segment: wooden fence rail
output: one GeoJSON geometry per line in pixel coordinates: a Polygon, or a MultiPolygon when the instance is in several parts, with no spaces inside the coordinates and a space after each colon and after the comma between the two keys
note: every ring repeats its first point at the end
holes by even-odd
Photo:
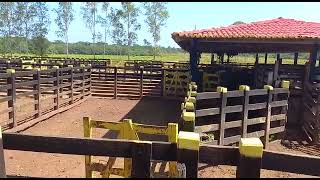
{"type": "Polygon", "coordinates": [[[71,67],[61,68],[55,67],[52,69],[42,71],[38,69],[26,71],[16,71],[8,68],[7,73],[0,73],[0,89],[1,93],[0,100],[1,109],[3,109],[0,113],[2,121],[0,122],[3,129],[8,129],[13,128],[30,121],[44,118],[49,114],[56,113],[60,110],[66,109],[70,105],[81,102],[88,96],[91,94],[91,67],[81,67],[71,67]]]}
{"type": "MultiPolygon", "coordinates": [[[[0,140],[2,142],[0,148],[0,159],[4,159],[5,154],[3,153],[4,149],[13,150],[52,153],[92,156],[100,156],[117,157],[132,158],[133,165],[131,171],[131,177],[150,178],[150,168],[151,160],[175,161],[186,166],[186,178],[194,178],[198,177],[198,163],[205,163],[211,166],[226,165],[237,166],[237,177],[241,178],[248,177],[260,177],[261,169],[272,170],[316,176],[320,176],[320,158],[315,156],[299,155],[264,150],[260,147],[251,143],[254,141],[260,143],[258,138],[247,138],[241,139],[242,145],[239,147],[232,147],[212,145],[199,145],[199,135],[188,132],[180,131],[178,138],[178,143],[150,141],[141,141],[93,138],[55,137],[27,135],[14,133],[3,133],[0,140]],[[250,150],[247,149],[250,145],[250,150]]],[[[5,162],[1,161],[0,177],[6,177],[5,162]]]]}

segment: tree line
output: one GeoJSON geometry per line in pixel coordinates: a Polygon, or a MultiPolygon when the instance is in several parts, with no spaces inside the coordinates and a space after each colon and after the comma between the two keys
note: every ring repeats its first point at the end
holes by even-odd
{"type": "MultiPolygon", "coordinates": [[[[70,26],[76,17],[74,15],[73,2],[59,2],[58,7],[53,9],[56,16],[54,22],[58,26],[58,30],[54,33],[63,41],[65,54],[79,52],[90,53],[94,55],[102,53],[102,45],[103,47],[103,54],[126,54],[129,60],[131,54],[135,54],[141,50],[140,54],[152,53],[154,57],[160,52],[159,42],[161,38],[160,34],[161,30],[166,24],[169,14],[166,6],[167,2],[143,2],[139,3],[127,2],[121,2],[121,8],[112,8],[109,2],[83,2],[81,8],[81,18],[90,31],[92,39],[91,43],[80,42],[70,44],[69,41],[70,26]],[[140,46],[136,44],[138,37],[137,32],[141,29],[141,24],[137,18],[142,15],[145,16],[144,22],[148,28],[148,32],[153,36],[151,40],[143,39],[144,46],[140,46]],[[110,34],[113,45],[107,45],[107,39],[110,34]],[[103,27],[104,33],[96,31],[97,26],[103,27]]],[[[1,40],[0,49],[2,54],[25,53],[34,53],[41,56],[53,51],[61,53],[62,49],[61,42],[50,42],[46,37],[48,33],[51,22],[49,15],[49,10],[47,2],[0,2],[0,30],[1,40]]],[[[175,48],[161,48],[161,51],[173,51],[178,50],[175,48]]]]}

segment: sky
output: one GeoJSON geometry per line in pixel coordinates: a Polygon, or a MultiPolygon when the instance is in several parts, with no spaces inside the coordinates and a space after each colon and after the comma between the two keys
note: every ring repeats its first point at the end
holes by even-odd
{"type": "MultiPolygon", "coordinates": [[[[161,39],[159,44],[164,47],[179,47],[171,37],[171,33],[175,32],[216,27],[228,26],[236,21],[242,21],[247,23],[264,20],[274,19],[280,17],[306,21],[320,22],[320,15],[319,11],[320,7],[320,2],[168,2],[167,6],[170,16],[166,22],[166,26],[161,29],[161,39]]],[[[91,42],[92,40],[90,31],[85,26],[80,13],[80,8],[84,4],[81,2],[73,2],[73,7],[75,12],[74,17],[75,18],[71,25],[69,32],[69,42],[87,41],[91,42]]],[[[58,28],[54,21],[56,15],[52,10],[58,6],[58,2],[48,2],[51,20],[50,29],[47,37],[50,41],[59,40],[55,33],[58,28]]],[[[138,44],[143,45],[143,39],[146,39],[150,42],[152,42],[151,34],[149,33],[145,22],[144,23],[145,17],[142,12],[138,19],[141,25],[141,29],[137,32],[138,36],[138,44]]],[[[120,2],[111,2],[110,5],[115,8],[120,8],[120,2]]],[[[104,29],[98,25],[96,30],[104,34],[104,29]]],[[[107,42],[111,44],[111,38],[107,37],[107,42]]],[[[142,8],[140,3],[135,2],[136,5],[142,8]]],[[[101,12],[100,6],[98,10],[101,12]]]]}

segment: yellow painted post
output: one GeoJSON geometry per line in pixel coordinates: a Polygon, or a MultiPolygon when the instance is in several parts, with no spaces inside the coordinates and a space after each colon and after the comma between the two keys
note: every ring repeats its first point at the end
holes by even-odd
{"type": "Polygon", "coordinates": [[[184,110],[182,113],[183,125],[182,129],[185,131],[194,132],[195,126],[195,113],[193,112],[188,112],[184,110]]]}
{"type": "Polygon", "coordinates": [[[199,133],[190,132],[180,131],[178,137],[178,152],[177,156],[178,162],[179,163],[185,164],[186,170],[186,178],[197,178],[198,176],[198,169],[199,153],[200,141],[200,137],[199,133]]]}
{"type": "MultiPolygon", "coordinates": [[[[92,136],[91,119],[90,117],[83,117],[84,136],[84,137],[91,138],[92,136]]],[[[92,178],[94,177],[93,172],[92,172],[90,167],[91,165],[92,157],[90,156],[85,156],[85,166],[86,178],[92,178]]]]}
{"type": "Polygon", "coordinates": [[[285,88],[289,89],[290,83],[290,81],[284,80],[282,80],[281,83],[281,87],[284,88],[285,88]]]}
{"type": "MultiPolygon", "coordinates": [[[[167,131],[168,137],[169,142],[176,143],[177,143],[178,139],[178,124],[176,123],[168,123],[168,129],[167,127],[168,133],[167,131]]],[[[173,178],[177,177],[178,174],[177,169],[177,162],[173,161],[169,161],[169,177],[173,178]]]]}
{"type": "Polygon", "coordinates": [[[236,173],[236,177],[239,178],[260,178],[260,174],[262,162],[263,148],[263,144],[259,138],[241,138],[240,141],[239,147],[240,157],[239,162],[236,173]]]}
{"type": "MultiPolygon", "coordinates": [[[[135,140],[139,140],[139,139],[136,133],[134,132],[132,124],[132,120],[130,119],[124,119],[123,121],[122,134],[122,138],[124,139],[135,140]]],[[[132,161],[132,159],[130,158],[125,158],[124,161],[124,177],[127,177],[125,178],[131,177],[132,161]]]]}

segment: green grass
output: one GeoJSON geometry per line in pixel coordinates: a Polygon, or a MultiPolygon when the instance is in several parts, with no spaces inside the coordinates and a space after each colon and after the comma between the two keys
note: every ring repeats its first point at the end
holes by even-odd
{"type": "MultiPolygon", "coordinates": [[[[157,61],[172,62],[188,62],[189,60],[189,53],[177,53],[173,54],[163,54],[155,57],[157,61]]],[[[98,59],[111,59],[112,63],[112,65],[120,66],[128,59],[127,55],[96,55],[95,58],[98,59]]],[[[251,55],[253,56],[235,56],[231,58],[230,57],[230,62],[241,63],[254,63],[255,61],[255,55],[251,55]]],[[[131,57],[130,55],[130,60],[144,60],[149,61],[153,60],[153,56],[138,56],[132,55],[131,57]]],[[[68,58],[80,58],[93,59],[94,57],[93,55],[77,54],[69,54],[68,58]]],[[[211,55],[203,53],[201,56],[200,62],[206,64],[210,64],[211,59],[211,55]]],[[[64,54],[49,54],[46,56],[51,57],[66,57],[66,55],[64,54]]],[[[293,59],[283,59],[283,64],[293,64],[293,59]]],[[[268,64],[274,64],[275,60],[276,59],[272,57],[268,57],[268,64]]],[[[34,56],[36,55],[28,54],[14,54],[14,56],[34,56]]],[[[306,60],[302,59],[299,59],[298,64],[305,64],[306,60]]],[[[264,63],[264,57],[260,57],[259,62],[260,63],[264,63]]],[[[225,58],[225,62],[227,60],[226,56],[225,58]]]]}

